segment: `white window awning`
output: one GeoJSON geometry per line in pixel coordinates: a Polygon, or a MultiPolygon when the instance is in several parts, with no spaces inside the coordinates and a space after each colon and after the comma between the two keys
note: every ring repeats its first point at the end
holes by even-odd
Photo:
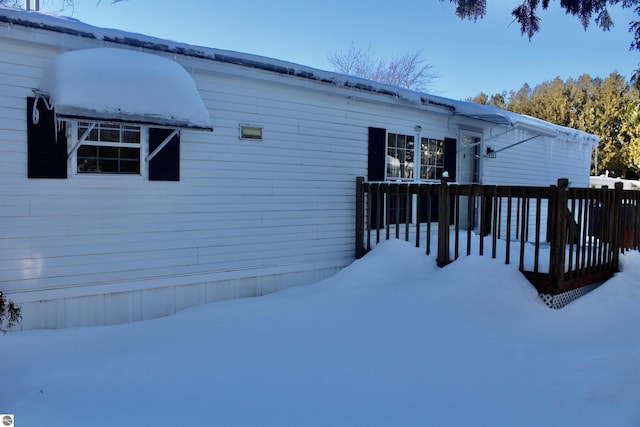
{"type": "Polygon", "coordinates": [[[98,48],[64,52],[53,59],[36,92],[50,98],[58,118],[69,118],[127,122],[174,127],[212,130],[209,114],[199,94],[191,75],[178,63],[160,56],[136,51],[111,48],[98,48]]]}

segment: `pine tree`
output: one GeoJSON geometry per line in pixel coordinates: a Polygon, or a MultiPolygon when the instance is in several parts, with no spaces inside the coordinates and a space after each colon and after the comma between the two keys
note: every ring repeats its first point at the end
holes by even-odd
{"type": "Polygon", "coordinates": [[[6,333],[5,327],[10,328],[20,322],[21,316],[21,308],[11,301],[7,300],[3,293],[0,291],[0,332],[6,333]]]}
{"type": "Polygon", "coordinates": [[[563,126],[573,128],[597,135],[599,139],[598,158],[598,170],[593,173],[600,174],[607,170],[619,176],[636,177],[640,174],[640,95],[637,88],[626,82],[624,77],[614,71],[606,79],[592,78],[585,74],[576,79],[569,79],[565,82],[558,77],[551,81],[545,82],[532,89],[525,83],[521,89],[516,92],[511,91],[505,99],[505,92],[491,96],[482,93],[469,101],[496,106],[501,100],[505,100],[506,110],[521,114],[525,114],[563,126]]]}
{"type": "Polygon", "coordinates": [[[510,93],[507,105],[507,110],[520,114],[530,115],[533,116],[530,106],[530,99],[532,91],[531,87],[525,82],[522,87],[516,92],[510,92],[510,93]]]}
{"type": "MultiPolygon", "coordinates": [[[[560,0],[559,5],[566,13],[577,17],[585,31],[592,22],[604,31],[609,30],[615,25],[609,11],[610,7],[620,7],[624,9],[633,9],[640,17],[640,0],[560,0]]],[[[521,34],[527,36],[530,40],[540,29],[540,18],[538,14],[539,8],[546,10],[550,4],[550,0],[521,0],[521,4],[512,9],[511,14],[520,25],[521,34]]],[[[458,17],[475,21],[484,17],[487,11],[487,0],[449,0],[456,5],[455,13],[458,17]]],[[[630,50],[640,51],[640,20],[629,21],[629,31],[633,36],[630,46],[630,50]]],[[[633,74],[631,81],[640,89],[640,69],[636,69],[633,74]]]]}

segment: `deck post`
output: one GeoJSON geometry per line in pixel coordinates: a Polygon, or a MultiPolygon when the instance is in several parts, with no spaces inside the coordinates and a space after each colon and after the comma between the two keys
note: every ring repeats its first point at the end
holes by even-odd
{"type": "Polygon", "coordinates": [[[612,216],[617,219],[614,224],[615,231],[614,238],[614,242],[612,242],[613,265],[614,271],[618,272],[619,266],[619,256],[621,249],[625,246],[623,245],[624,239],[624,231],[627,221],[622,220],[625,212],[622,205],[623,203],[623,182],[616,182],[614,189],[614,211],[612,216]]]}
{"type": "Polygon", "coordinates": [[[448,182],[450,177],[444,175],[441,179],[441,184],[438,191],[438,241],[437,264],[440,268],[450,263],[449,250],[449,226],[451,222],[450,219],[450,198],[448,182]]]}
{"type": "Polygon", "coordinates": [[[364,197],[364,189],[363,187],[364,177],[356,177],[356,212],[355,235],[356,239],[355,254],[356,259],[360,258],[365,254],[364,245],[364,218],[365,214],[364,197]]]}
{"type": "Polygon", "coordinates": [[[553,221],[550,251],[550,263],[549,268],[550,290],[552,295],[558,294],[562,288],[564,279],[565,259],[565,252],[567,232],[567,214],[568,187],[569,181],[565,177],[557,180],[557,187],[552,185],[550,195],[553,208],[552,215],[547,221],[553,221]]]}

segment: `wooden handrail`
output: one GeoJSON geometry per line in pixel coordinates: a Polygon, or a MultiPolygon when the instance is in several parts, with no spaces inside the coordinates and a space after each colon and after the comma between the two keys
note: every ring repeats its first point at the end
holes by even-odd
{"type": "MultiPolygon", "coordinates": [[[[426,240],[426,254],[431,254],[432,225],[437,226],[437,265],[443,266],[457,259],[461,252],[471,253],[472,229],[482,236],[491,235],[491,257],[498,258],[498,241],[505,241],[505,264],[511,263],[510,251],[513,244],[519,244],[519,268],[541,292],[556,294],[589,281],[591,276],[602,280],[603,274],[612,274],[617,270],[620,251],[640,248],[640,192],[624,190],[620,187],[613,189],[569,188],[567,179],[559,179],[557,184],[546,187],[464,185],[450,182],[444,177],[439,183],[397,182],[367,182],[360,176],[356,181],[356,257],[361,257],[383,238],[414,240],[417,248],[426,240]],[[540,248],[549,244],[549,272],[540,271],[540,248]],[[531,243],[534,251],[533,264],[529,271],[525,271],[525,253],[531,249],[531,243]],[[453,248],[449,245],[453,230],[453,248]]],[[[481,237],[478,254],[489,253],[481,237]]]]}

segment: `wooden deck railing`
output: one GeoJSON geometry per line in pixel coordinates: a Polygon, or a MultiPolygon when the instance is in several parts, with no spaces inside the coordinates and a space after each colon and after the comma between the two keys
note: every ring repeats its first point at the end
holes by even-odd
{"type": "Polygon", "coordinates": [[[447,182],[446,177],[439,183],[365,182],[363,178],[357,178],[356,256],[360,257],[383,239],[397,238],[415,242],[416,247],[424,246],[427,254],[431,254],[435,249],[438,266],[443,266],[458,258],[460,253],[499,256],[508,264],[517,257],[520,269],[541,294],[556,295],[606,280],[617,270],[620,250],[639,249],[640,221],[640,191],[623,191],[621,186],[611,189],[569,189],[567,179],[559,179],[557,185],[541,187],[462,185],[447,182]]]}

